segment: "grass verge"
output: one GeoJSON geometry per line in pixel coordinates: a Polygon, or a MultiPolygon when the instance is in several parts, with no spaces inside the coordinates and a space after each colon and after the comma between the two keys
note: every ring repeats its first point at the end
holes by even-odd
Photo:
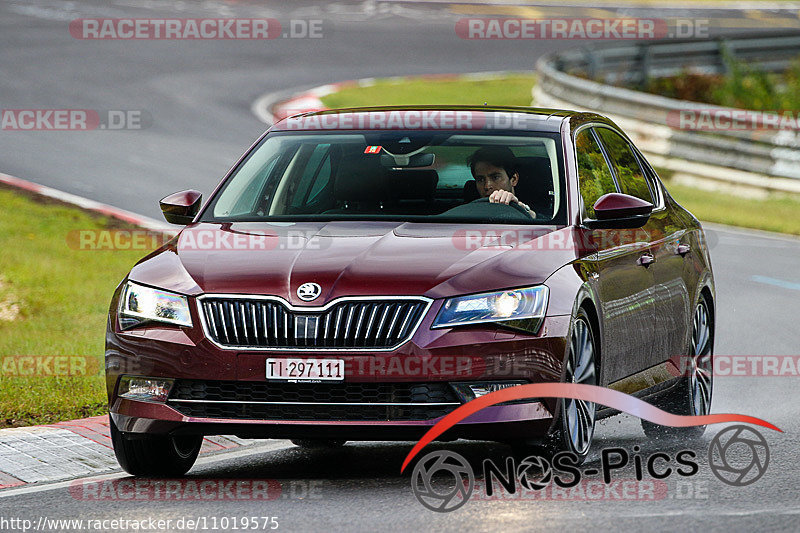
{"type": "Polygon", "coordinates": [[[74,230],[134,229],[114,219],[98,216],[62,203],[5,188],[0,188],[0,291],[0,427],[48,423],[106,413],[106,404],[103,371],[104,335],[109,302],[114,289],[134,263],[145,254],[145,250],[81,250],[68,246],[68,235],[74,230]]]}
{"type": "Polygon", "coordinates": [[[359,87],[348,87],[322,98],[322,102],[329,108],[349,107],[371,105],[466,105],[510,105],[529,106],[531,99],[531,89],[535,82],[535,76],[531,74],[510,76],[470,81],[447,78],[412,78],[406,81],[387,79],[377,80],[374,85],[359,87]]]}
{"type": "Polygon", "coordinates": [[[800,196],[774,194],[762,199],[751,199],[739,196],[704,190],[675,183],[666,180],[665,184],[672,197],[702,221],[712,222],[761,230],[800,235],[800,219],[797,215],[800,211],[800,196]]]}

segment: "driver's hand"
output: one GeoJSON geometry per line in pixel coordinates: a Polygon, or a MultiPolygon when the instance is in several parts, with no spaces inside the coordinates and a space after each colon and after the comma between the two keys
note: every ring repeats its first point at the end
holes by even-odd
{"type": "Polygon", "coordinates": [[[508,205],[512,202],[518,202],[517,198],[512,192],[504,190],[495,190],[490,194],[488,198],[490,203],[503,203],[508,205]]]}
{"type": "Polygon", "coordinates": [[[516,202],[528,212],[532,218],[536,218],[536,213],[527,205],[519,201],[517,197],[512,192],[504,190],[496,190],[491,193],[488,198],[490,203],[503,203],[508,205],[512,202],[516,202]]]}

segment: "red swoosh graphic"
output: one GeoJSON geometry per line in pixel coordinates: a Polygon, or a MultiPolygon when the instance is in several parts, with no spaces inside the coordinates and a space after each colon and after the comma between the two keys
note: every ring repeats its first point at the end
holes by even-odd
{"type": "Polygon", "coordinates": [[[661,425],[676,427],[687,427],[729,422],[740,422],[754,424],[781,432],[781,429],[766,421],[752,416],[736,414],[715,414],[698,416],[670,414],[638,398],[619,391],[592,385],[568,383],[545,383],[521,385],[504,389],[484,395],[461,406],[447,415],[428,430],[408,454],[401,468],[401,474],[413,458],[428,444],[454,425],[482,409],[499,403],[516,400],[540,398],[568,398],[593,402],[618,410],[661,425]]]}

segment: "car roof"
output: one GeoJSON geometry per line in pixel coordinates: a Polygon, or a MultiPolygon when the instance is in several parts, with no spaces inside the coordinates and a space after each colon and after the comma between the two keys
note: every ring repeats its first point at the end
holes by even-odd
{"type": "Polygon", "coordinates": [[[586,113],[568,110],[513,106],[447,105],[408,105],[404,106],[376,106],[343,108],[300,113],[284,118],[269,129],[282,131],[291,130],[305,131],[382,130],[400,129],[405,130],[458,130],[462,129],[488,131],[520,131],[559,132],[563,121],[571,117],[585,117],[586,113]],[[409,124],[420,124],[420,118],[425,116],[427,127],[414,127],[409,124]]]}

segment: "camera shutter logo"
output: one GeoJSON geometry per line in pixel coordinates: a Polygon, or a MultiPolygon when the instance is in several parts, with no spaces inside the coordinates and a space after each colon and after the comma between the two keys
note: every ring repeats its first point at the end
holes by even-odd
{"type": "Polygon", "coordinates": [[[763,476],[767,469],[770,457],[769,448],[765,438],[757,431],[745,425],[733,425],[719,432],[712,440],[709,447],[708,458],[709,466],[716,477],[725,483],[734,486],[744,486],[752,484],[763,476]]]}
{"type": "Polygon", "coordinates": [[[311,301],[315,299],[320,296],[322,290],[320,285],[316,283],[311,282],[307,282],[300,285],[297,290],[297,295],[301,300],[306,301],[311,301]]]}
{"type": "Polygon", "coordinates": [[[471,467],[464,457],[451,451],[442,450],[432,452],[420,459],[413,469],[412,476],[412,491],[419,502],[432,511],[443,513],[453,511],[461,507],[469,500],[474,488],[474,474],[471,467]],[[434,475],[442,472],[449,474],[444,487],[441,483],[434,484],[434,475]]]}
{"type": "Polygon", "coordinates": [[[539,456],[529,456],[520,462],[517,468],[517,476],[522,487],[528,490],[541,490],[547,487],[552,480],[553,474],[551,465],[547,460],[539,456]]]}

